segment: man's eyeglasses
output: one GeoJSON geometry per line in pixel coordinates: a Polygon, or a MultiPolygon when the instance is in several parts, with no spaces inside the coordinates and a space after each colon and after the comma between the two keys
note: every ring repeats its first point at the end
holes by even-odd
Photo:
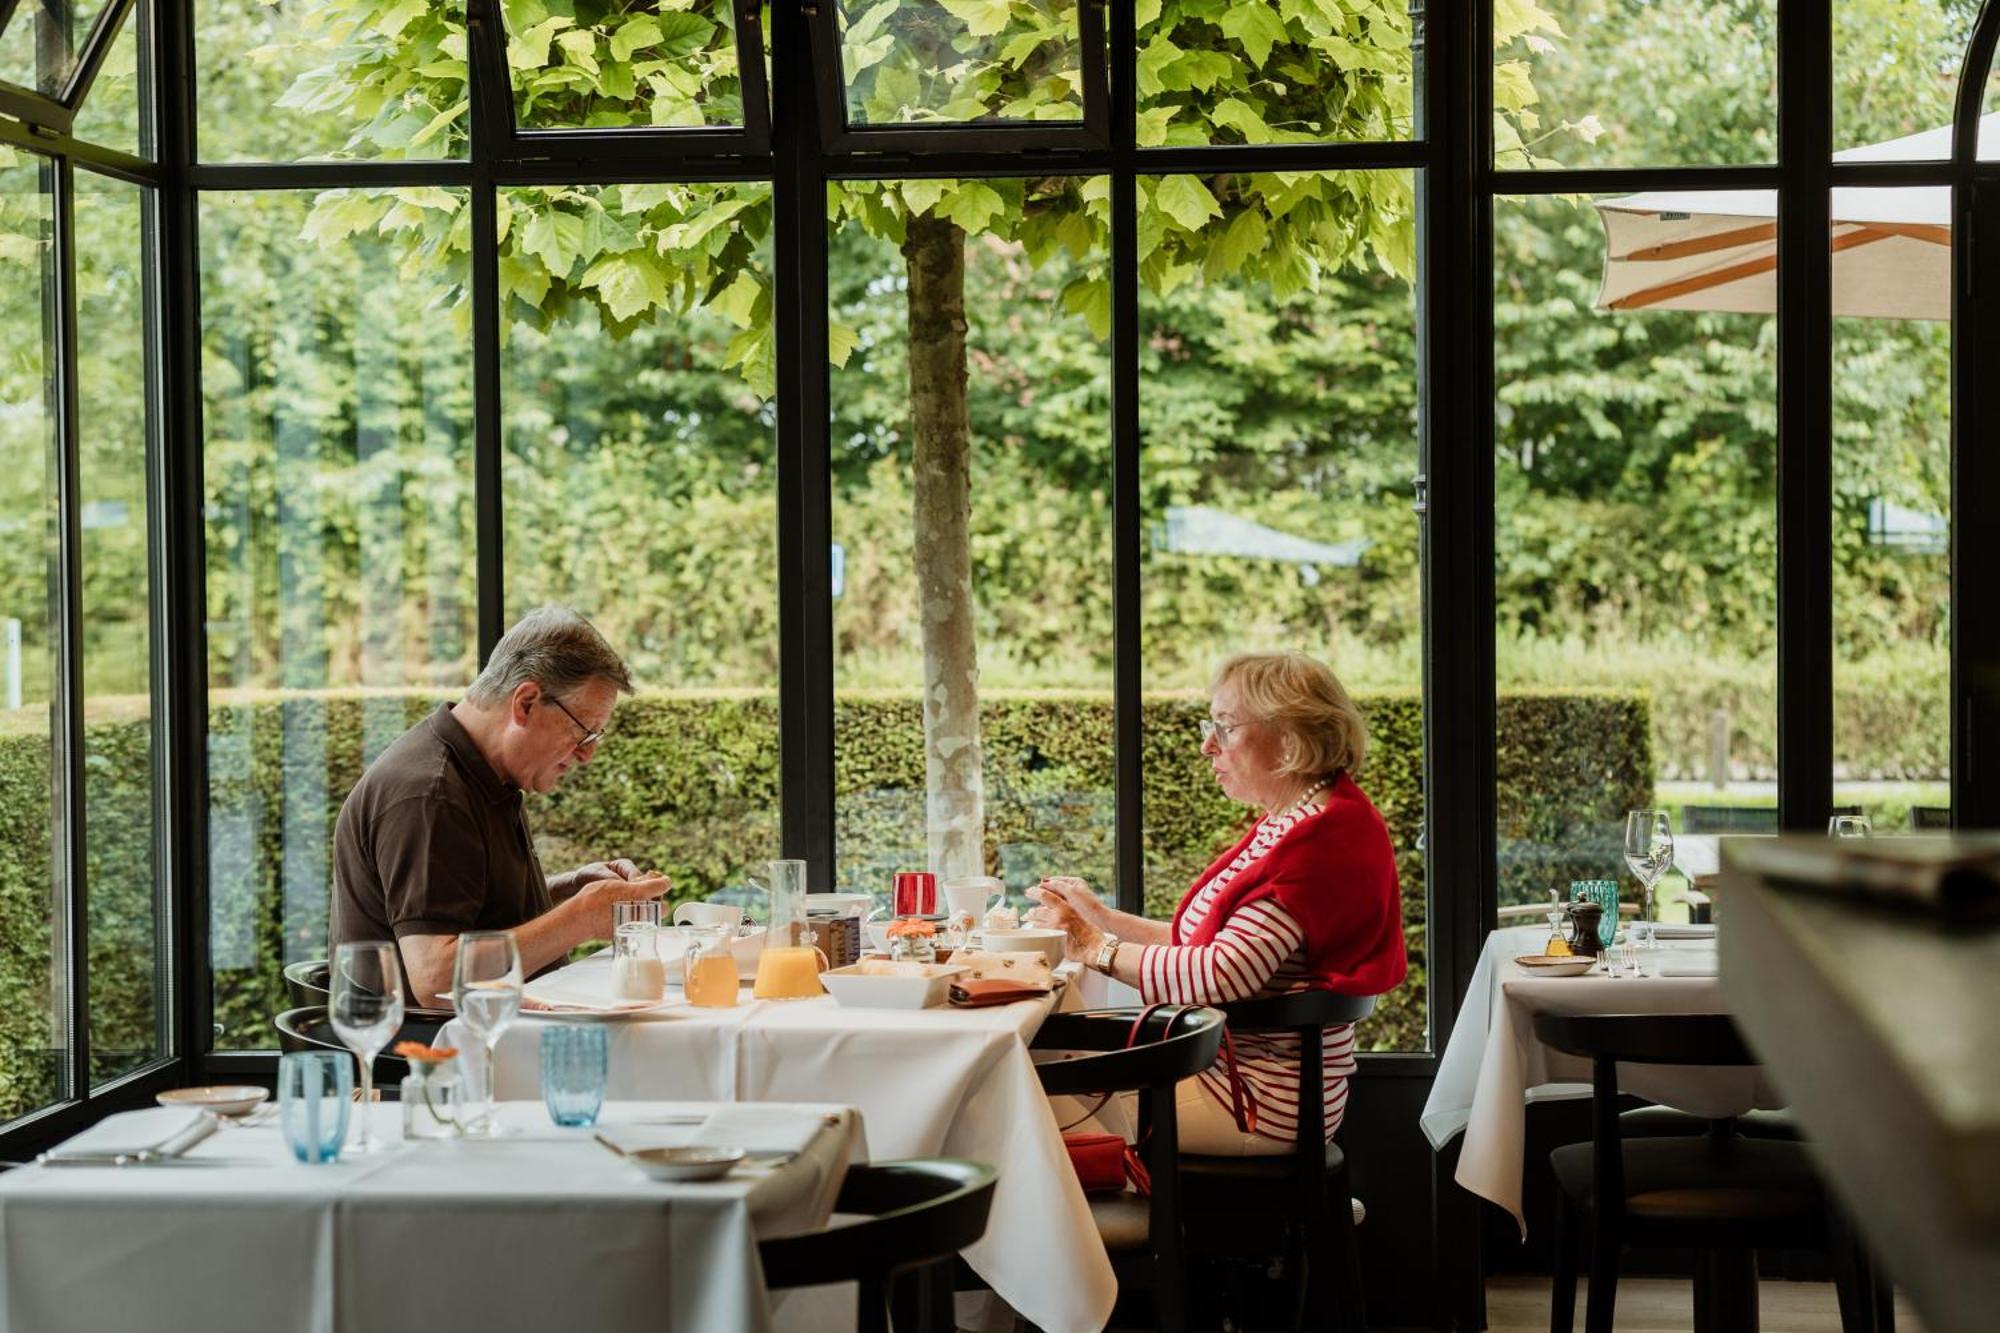
{"type": "Polygon", "coordinates": [[[1229,723],[1220,722],[1212,719],[1202,719],[1199,724],[1200,741],[1204,746],[1211,740],[1216,741],[1219,748],[1229,748],[1233,742],[1234,735],[1244,726],[1257,719],[1247,719],[1241,722],[1229,723]]]}
{"type": "Polygon", "coordinates": [[[574,746],[578,750],[585,749],[597,743],[605,733],[601,730],[593,730],[587,727],[557,698],[552,695],[545,695],[546,700],[559,709],[582,734],[574,746]]]}

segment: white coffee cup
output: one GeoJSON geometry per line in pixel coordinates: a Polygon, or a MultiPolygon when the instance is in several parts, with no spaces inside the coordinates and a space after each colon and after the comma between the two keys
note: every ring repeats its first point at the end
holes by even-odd
{"type": "Polygon", "coordinates": [[[725,925],[733,930],[741,926],[744,916],[744,910],[739,906],[701,901],[697,902],[684,902],[675,908],[672,919],[673,925],[725,925]]]}
{"type": "Polygon", "coordinates": [[[987,911],[1005,900],[1006,886],[1002,880],[991,876],[969,876],[944,881],[941,887],[950,916],[969,915],[976,926],[983,923],[987,911]]]}

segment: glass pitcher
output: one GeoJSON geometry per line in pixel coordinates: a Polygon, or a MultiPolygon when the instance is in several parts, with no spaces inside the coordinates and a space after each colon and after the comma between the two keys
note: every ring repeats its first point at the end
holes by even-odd
{"type": "Polygon", "coordinates": [[[724,924],[688,926],[681,928],[688,939],[683,959],[683,993],[689,1004],[700,1007],[731,1007],[738,1002],[739,980],[733,948],[734,929],[724,924]]]}
{"type": "Polygon", "coordinates": [[[819,952],[813,945],[806,913],[806,862],[788,859],[769,861],[767,891],[769,903],[765,943],[759,962],[752,994],[759,999],[805,998],[823,993],[818,977],[819,952]]]}

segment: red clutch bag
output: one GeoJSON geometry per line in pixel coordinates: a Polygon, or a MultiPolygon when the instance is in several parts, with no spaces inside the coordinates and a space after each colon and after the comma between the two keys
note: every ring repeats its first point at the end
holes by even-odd
{"type": "Polygon", "coordinates": [[[1125,1188],[1131,1151],[1123,1138],[1114,1134],[1072,1132],[1063,1134],[1064,1145],[1081,1186],[1086,1194],[1122,1192],[1125,1188]]]}
{"type": "Polygon", "coordinates": [[[1005,1004],[1024,999],[1039,997],[1048,994],[1048,988],[1000,978],[985,978],[954,982],[950,988],[950,1003],[958,1007],[982,1007],[1005,1004]]]}

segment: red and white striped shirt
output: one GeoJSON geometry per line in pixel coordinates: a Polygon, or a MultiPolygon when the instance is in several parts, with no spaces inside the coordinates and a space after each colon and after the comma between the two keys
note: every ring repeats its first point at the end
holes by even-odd
{"type": "MultiPolygon", "coordinates": [[[[1224,887],[1250,865],[1264,857],[1296,824],[1319,811],[1318,803],[1308,803],[1280,817],[1266,818],[1244,850],[1196,891],[1182,913],[1174,944],[1143,947],[1140,962],[1140,994],[1146,1003],[1214,1004],[1290,993],[1309,988],[1314,974],[1305,965],[1305,932],[1295,918],[1272,897],[1249,902],[1223,922],[1210,945],[1194,946],[1178,943],[1197,932],[1224,887]]],[[[1291,1034],[1245,1034],[1234,1038],[1238,1070],[1258,1109],[1257,1134],[1289,1143],[1296,1140],[1300,1040],[1291,1034]]],[[[1347,1079],[1355,1070],[1353,1026],[1347,1023],[1324,1031],[1322,1056],[1324,1136],[1331,1138],[1341,1122],[1347,1095],[1347,1079]]],[[[1226,1109],[1231,1105],[1228,1071],[1221,1061],[1199,1076],[1205,1090],[1226,1109]]]]}

